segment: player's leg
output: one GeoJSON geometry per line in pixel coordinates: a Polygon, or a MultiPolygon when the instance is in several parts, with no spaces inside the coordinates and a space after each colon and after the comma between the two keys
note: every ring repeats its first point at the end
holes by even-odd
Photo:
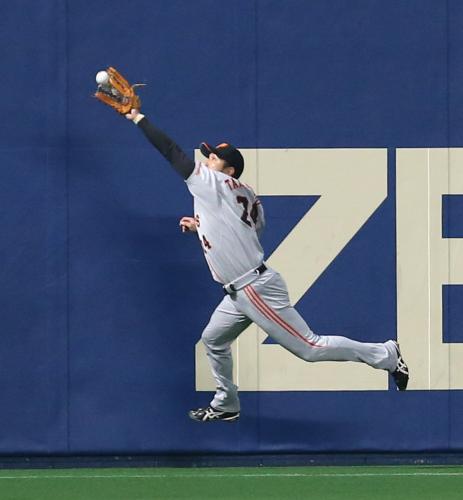
{"type": "Polygon", "coordinates": [[[239,291],[234,297],[238,309],[258,325],[273,339],[295,355],[307,361],[313,362],[322,361],[352,361],[363,362],[375,368],[387,370],[391,372],[395,370],[398,362],[398,356],[396,345],[392,340],[384,343],[368,343],[358,342],[342,336],[324,336],[315,334],[295,309],[291,306],[285,283],[279,274],[270,269],[250,285],[239,291]]]}
{"type": "Polygon", "coordinates": [[[231,348],[231,344],[246,327],[251,323],[250,319],[238,311],[229,296],[226,296],[213,313],[208,324],[204,330],[201,338],[205,347],[212,374],[216,382],[217,388],[216,393],[211,403],[212,407],[218,410],[226,412],[236,412],[240,410],[240,405],[238,396],[237,387],[233,382],[233,364],[231,348]]]}

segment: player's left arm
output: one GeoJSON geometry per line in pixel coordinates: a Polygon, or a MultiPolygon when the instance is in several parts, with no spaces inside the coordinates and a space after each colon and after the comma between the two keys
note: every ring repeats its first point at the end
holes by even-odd
{"type": "Polygon", "coordinates": [[[183,233],[184,232],[197,232],[197,220],[193,217],[183,216],[179,222],[179,225],[183,233]]]}
{"type": "Polygon", "coordinates": [[[195,168],[195,162],[185,154],[183,150],[166,134],[154,125],[142,114],[138,110],[134,109],[128,114],[126,114],[127,119],[131,120],[141,129],[148,140],[166,159],[172,166],[184,179],[188,179],[195,168]]]}

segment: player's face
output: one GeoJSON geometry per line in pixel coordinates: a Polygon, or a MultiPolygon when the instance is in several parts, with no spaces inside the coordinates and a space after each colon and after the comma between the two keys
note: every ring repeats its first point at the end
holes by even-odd
{"type": "Polygon", "coordinates": [[[226,167],[226,163],[225,160],[219,158],[216,154],[212,153],[211,153],[206,161],[206,165],[212,170],[223,172],[226,167]]]}

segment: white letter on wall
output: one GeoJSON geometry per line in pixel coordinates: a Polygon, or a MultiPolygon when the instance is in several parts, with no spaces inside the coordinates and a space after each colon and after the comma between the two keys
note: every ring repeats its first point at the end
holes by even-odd
{"type": "Polygon", "coordinates": [[[435,389],[463,389],[463,344],[443,343],[443,319],[442,288],[444,284],[463,284],[463,238],[442,238],[442,194],[463,194],[463,149],[397,149],[397,289],[398,337],[402,351],[411,371],[409,388],[418,390],[435,389]]]}

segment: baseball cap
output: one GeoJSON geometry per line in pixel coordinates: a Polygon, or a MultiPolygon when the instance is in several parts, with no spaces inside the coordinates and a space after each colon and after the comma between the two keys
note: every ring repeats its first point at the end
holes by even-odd
{"type": "Polygon", "coordinates": [[[214,147],[213,147],[207,143],[203,142],[200,146],[201,153],[208,158],[211,153],[216,154],[220,158],[226,161],[230,166],[234,167],[235,171],[234,177],[239,178],[243,171],[244,167],[244,160],[242,155],[239,150],[232,145],[227,143],[222,143],[214,147]]]}

